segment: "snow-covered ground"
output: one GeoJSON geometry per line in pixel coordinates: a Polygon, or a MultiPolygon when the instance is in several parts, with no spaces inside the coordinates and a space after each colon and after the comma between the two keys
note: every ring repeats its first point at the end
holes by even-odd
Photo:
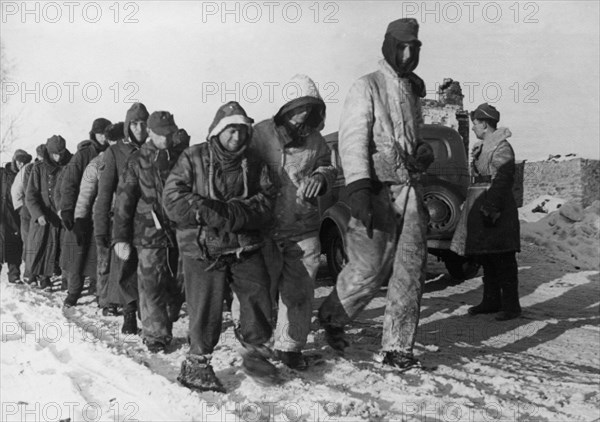
{"type": "MultiPolygon", "coordinates": [[[[175,342],[167,354],[150,355],[137,336],[120,335],[120,317],[102,317],[88,295],[67,320],[60,308],[65,293],[57,291],[50,294],[8,284],[4,273],[0,281],[1,345],[1,421],[325,421],[553,421],[597,421],[600,417],[600,278],[599,269],[583,270],[553,256],[550,250],[525,241],[519,259],[520,294],[524,312],[520,319],[499,323],[491,315],[470,317],[466,309],[481,299],[482,285],[480,277],[453,285],[440,263],[431,260],[424,298],[416,352],[424,364],[436,370],[414,370],[400,375],[372,361],[380,343],[382,316],[385,303],[385,290],[373,301],[348,331],[352,345],[341,358],[325,345],[322,330],[315,324],[306,351],[312,365],[306,372],[296,372],[279,365],[285,383],[274,387],[259,387],[239,370],[240,361],[230,321],[226,323],[214,360],[215,369],[229,393],[196,393],[176,383],[180,363],[186,352],[186,316],[175,324],[175,342]]],[[[316,288],[315,310],[331,288],[324,270],[316,288]]]]}

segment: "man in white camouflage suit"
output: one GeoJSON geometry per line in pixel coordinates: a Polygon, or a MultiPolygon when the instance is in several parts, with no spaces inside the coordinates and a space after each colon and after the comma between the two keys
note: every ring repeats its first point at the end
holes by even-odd
{"type": "Polygon", "coordinates": [[[344,336],[344,326],[353,320],[375,295],[384,281],[389,280],[387,303],[384,317],[381,362],[403,370],[419,364],[412,354],[419,318],[422,289],[425,280],[427,215],[423,204],[419,177],[433,161],[433,150],[421,140],[420,131],[423,122],[419,97],[425,97],[425,83],[412,71],[417,67],[421,43],[418,39],[418,22],[413,19],[399,19],[389,24],[382,49],[384,57],[379,70],[361,78],[352,86],[343,108],[339,134],[339,149],[346,181],[352,218],[349,223],[346,240],[349,263],[339,275],[336,287],[319,309],[319,319],[326,332],[326,338],[331,347],[341,352],[349,345],[344,336]]]}

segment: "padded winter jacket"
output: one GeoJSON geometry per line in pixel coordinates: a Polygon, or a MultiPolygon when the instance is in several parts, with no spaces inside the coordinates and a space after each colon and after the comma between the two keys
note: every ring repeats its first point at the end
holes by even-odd
{"type": "Polygon", "coordinates": [[[362,179],[368,179],[396,184],[401,184],[407,182],[408,174],[404,162],[407,155],[414,155],[418,144],[422,142],[420,132],[423,122],[420,100],[408,78],[400,78],[385,60],[380,60],[380,70],[360,78],[351,88],[342,111],[339,135],[339,150],[345,177],[346,185],[362,179]]]}
{"type": "Polygon", "coordinates": [[[98,156],[94,157],[86,167],[82,177],[74,215],[76,219],[79,218],[91,218],[92,216],[93,206],[97,196],[100,172],[100,168],[104,165],[104,152],[101,152],[98,156]]]}
{"type": "Polygon", "coordinates": [[[296,147],[286,147],[292,140],[283,126],[277,126],[272,118],[255,125],[252,139],[249,146],[250,150],[268,165],[270,178],[278,192],[274,204],[275,224],[270,234],[276,239],[281,238],[297,237],[318,231],[320,224],[320,217],[316,199],[309,201],[298,198],[298,188],[301,182],[315,174],[320,174],[325,177],[326,189],[330,189],[333,185],[337,175],[337,171],[331,162],[331,152],[321,134],[315,130],[307,137],[304,145],[296,147]]]}
{"type": "Polygon", "coordinates": [[[113,207],[113,200],[121,173],[125,169],[127,160],[131,154],[139,149],[136,144],[119,140],[117,144],[110,146],[105,152],[104,165],[101,171],[98,186],[98,194],[93,208],[94,230],[95,237],[104,236],[109,237],[110,233],[110,227],[111,215],[113,207]]]}
{"type": "Polygon", "coordinates": [[[64,174],[62,178],[60,202],[57,207],[62,211],[73,211],[75,210],[83,175],[86,168],[90,161],[106,148],[98,142],[94,140],[86,140],[78,144],[77,151],[64,169],[64,174]]]}
{"type": "Polygon", "coordinates": [[[175,232],[163,209],[162,199],[164,184],[178,157],[172,150],[160,150],[149,139],[141,148],[129,157],[126,168],[119,181],[114,207],[114,219],[112,233],[112,243],[120,242],[133,243],[136,247],[151,248],[176,247],[175,232]],[[163,160],[163,167],[159,164],[163,160]]]}
{"type": "Polygon", "coordinates": [[[258,249],[262,246],[263,240],[260,230],[271,222],[272,216],[271,196],[273,193],[266,166],[262,164],[258,158],[247,153],[241,164],[242,168],[235,179],[220,177],[219,164],[215,158],[209,142],[189,147],[183,152],[168,178],[163,192],[163,204],[168,217],[177,225],[176,236],[181,253],[192,258],[204,260],[214,260],[223,255],[237,254],[258,249]]]}

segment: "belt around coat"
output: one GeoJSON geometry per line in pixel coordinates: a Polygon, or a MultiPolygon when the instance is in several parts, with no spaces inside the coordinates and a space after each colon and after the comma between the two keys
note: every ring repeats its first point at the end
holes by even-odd
{"type": "Polygon", "coordinates": [[[492,181],[492,176],[490,175],[486,175],[488,176],[471,176],[471,181],[470,179],[471,184],[484,183],[491,183],[492,181]]]}

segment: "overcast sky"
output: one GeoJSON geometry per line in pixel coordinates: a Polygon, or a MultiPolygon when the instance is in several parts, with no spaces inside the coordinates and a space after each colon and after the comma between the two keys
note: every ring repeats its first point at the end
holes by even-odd
{"type": "MultiPolygon", "coordinates": [[[[401,1],[269,2],[228,2],[224,11],[223,2],[161,1],[111,2],[29,2],[3,1],[0,34],[10,66],[10,84],[3,86],[2,117],[19,115],[15,148],[33,149],[53,134],[62,134],[72,152],[86,136],[95,117],[106,117],[114,122],[123,120],[132,100],[142,101],[150,111],[171,110],[178,125],[187,129],[194,144],[202,141],[218,107],[225,101],[237,100],[257,122],[275,114],[295,87],[286,84],[293,75],[304,72],[316,81],[327,104],[327,122],[324,133],[337,131],[341,107],[353,80],[378,68],[384,32],[389,21],[402,17],[414,17],[420,22],[421,62],[416,72],[426,81],[432,99],[435,85],[448,76],[461,82],[468,111],[487,100],[501,111],[501,126],[510,127],[517,159],[540,159],[552,154],[576,153],[591,158],[600,158],[599,93],[599,1],[405,2],[401,1]]],[[[0,161],[9,161],[8,153],[0,161]]]]}

